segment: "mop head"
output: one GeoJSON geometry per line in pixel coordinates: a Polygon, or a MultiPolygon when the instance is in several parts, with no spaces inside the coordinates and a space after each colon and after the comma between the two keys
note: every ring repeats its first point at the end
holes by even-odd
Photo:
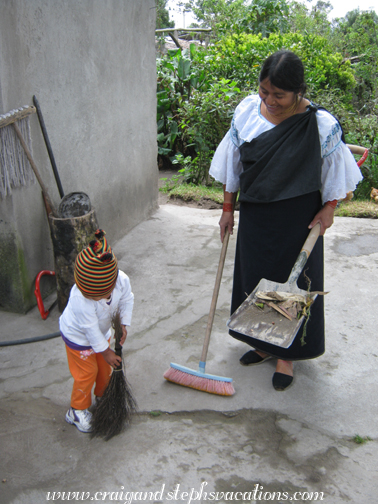
{"type": "MultiPolygon", "coordinates": [[[[4,127],[0,127],[0,197],[3,198],[8,195],[12,195],[12,189],[29,185],[35,183],[35,179],[33,171],[27,158],[26,154],[11,124],[4,127]]],[[[31,151],[31,135],[30,131],[29,116],[17,122],[23,136],[30,151],[31,151]]],[[[11,116],[22,110],[22,109],[13,110],[9,113],[5,115],[0,115],[0,121],[6,120],[7,116],[11,116]]]]}
{"type": "Polygon", "coordinates": [[[171,363],[169,369],[164,374],[164,378],[169,381],[177,384],[198,390],[214,394],[225,396],[230,396],[236,393],[232,384],[232,379],[195,371],[189,368],[177,364],[171,363]]]}
{"type": "MultiPolygon", "coordinates": [[[[92,437],[103,437],[106,441],[119,434],[130,424],[132,416],[137,410],[137,404],[132,394],[130,386],[124,373],[122,364],[120,369],[114,370],[109,383],[93,414],[92,423],[92,437]]],[[[115,336],[116,344],[119,343],[122,333],[122,329],[119,312],[117,312],[113,319],[112,324],[115,331],[115,336]]]]}

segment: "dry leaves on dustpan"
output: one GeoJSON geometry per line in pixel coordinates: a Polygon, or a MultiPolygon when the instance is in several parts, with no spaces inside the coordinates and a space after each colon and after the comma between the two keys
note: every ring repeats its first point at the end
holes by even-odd
{"type": "Polygon", "coordinates": [[[273,291],[267,292],[257,291],[256,296],[255,305],[263,310],[266,305],[273,309],[291,321],[291,320],[300,318],[308,315],[308,311],[314,300],[314,295],[317,294],[321,295],[328,294],[325,292],[309,292],[307,296],[285,292],[273,291]]]}

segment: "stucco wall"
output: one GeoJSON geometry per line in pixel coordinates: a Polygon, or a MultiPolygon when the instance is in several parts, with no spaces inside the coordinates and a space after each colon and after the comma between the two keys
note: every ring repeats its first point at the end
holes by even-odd
{"type": "MultiPolygon", "coordinates": [[[[111,244],[137,224],[148,217],[157,207],[158,170],[156,164],[156,86],[154,30],[155,26],[155,0],[2,0],[0,4],[0,114],[33,103],[32,98],[36,94],[42,110],[64,192],[83,191],[89,195],[101,227],[105,229],[111,244]]],[[[51,240],[40,188],[37,183],[31,186],[14,189],[11,196],[0,199],[0,269],[0,308],[26,312],[34,303],[34,279],[41,269],[54,269],[51,240]]],[[[35,113],[30,118],[34,160],[55,204],[59,204],[60,198],[37,117],[35,113]]]]}

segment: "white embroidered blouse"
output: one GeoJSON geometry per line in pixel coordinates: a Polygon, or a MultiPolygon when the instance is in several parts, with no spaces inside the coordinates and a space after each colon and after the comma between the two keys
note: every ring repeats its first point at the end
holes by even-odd
{"type": "MultiPolygon", "coordinates": [[[[260,108],[262,99],[257,95],[249,95],[237,106],[232,120],[231,127],[217,148],[212,161],[209,173],[216,180],[226,185],[226,192],[237,192],[239,188],[239,177],[243,170],[240,156],[239,147],[245,142],[250,142],[262,133],[271,129],[275,126],[262,116],[260,108]]],[[[322,157],[321,190],[323,204],[328,201],[343,199],[349,191],[354,191],[359,181],[363,178],[359,168],[351,152],[341,140],[342,131],[338,122],[331,114],[323,110],[316,111],[322,157]]]]}

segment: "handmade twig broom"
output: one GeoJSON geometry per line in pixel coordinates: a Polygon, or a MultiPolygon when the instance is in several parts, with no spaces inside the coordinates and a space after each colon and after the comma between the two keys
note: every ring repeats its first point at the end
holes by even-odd
{"type": "Polygon", "coordinates": [[[220,395],[229,396],[235,393],[231,378],[222,377],[205,373],[206,359],[215,312],[227,249],[229,238],[228,229],[226,231],[223,242],[212,299],[207,325],[206,333],[202,351],[201,360],[199,363],[199,372],[186,367],[171,363],[169,369],[165,372],[164,377],[168,381],[188,387],[207,392],[220,395]]]}
{"type": "MultiPolygon", "coordinates": [[[[92,437],[103,437],[107,440],[120,433],[130,423],[132,414],[137,411],[137,404],[132,394],[124,373],[122,362],[119,367],[113,371],[110,381],[103,395],[94,411],[92,421],[92,437]]],[[[119,342],[122,336],[122,328],[120,315],[118,311],[113,318],[112,323],[115,333],[115,354],[122,357],[122,347],[119,342]]]]}

